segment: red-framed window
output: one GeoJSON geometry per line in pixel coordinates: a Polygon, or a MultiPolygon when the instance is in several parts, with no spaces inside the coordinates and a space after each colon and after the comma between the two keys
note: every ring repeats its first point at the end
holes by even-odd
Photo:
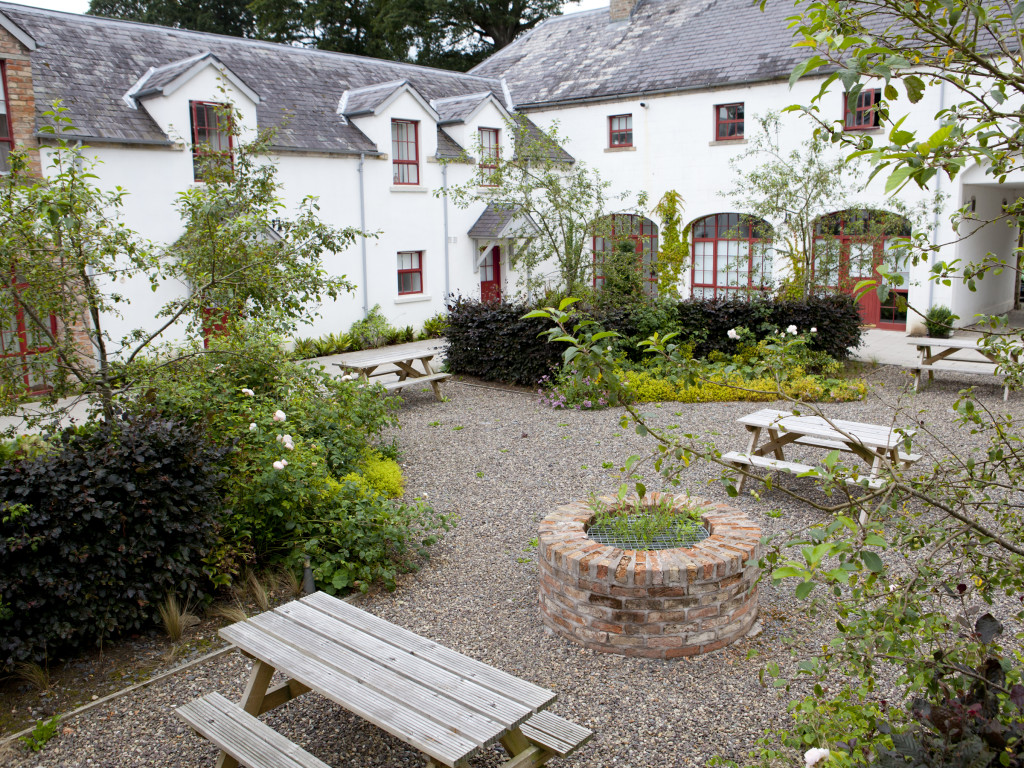
{"type": "Polygon", "coordinates": [[[500,156],[500,134],[499,129],[489,128],[479,128],[479,136],[481,152],[480,158],[481,184],[485,186],[496,186],[494,173],[498,167],[500,156]]]}
{"type": "Polygon", "coordinates": [[[851,109],[849,94],[843,94],[844,122],[845,130],[851,131],[877,129],[880,124],[877,106],[881,98],[881,89],[864,89],[858,95],[851,109]]]}
{"type": "Polygon", "coordinates": [[[627,114],[623,115],[609,116],[609,148],[628,147],[633,146],[633,139],[632,114],[627,114]]]}
{"type": "Polygon", "coordinates": [[[6,74],[6,62],[0,59],[0,172],[7,172],[10,168],[9,156],[14,147],[10,105],[8,93],[6,74]]]}
{"type": "Polygon", "coordinates": [[[692,255],[691,291],[694,298],[724,298],[746,292],[767,290],[771,287],[773,251],[771,244],[771,228],[765,221],[739,213],[720,213],[697,220],[691,227],[692,255]]]}
{"type": "MultiPolygon", "coordinates": [[[[26,391],[41,393],[48,391],[51,387],[47,379],[45,367],[34,363],[32,357],[51,351],[50,341],[42,330],[37,328],[25,314],[24,309],[20,305],[0,313],[0,365],[20,369],[16,374],[22,378],[26,391]]],[[[45,319],[47,329],[54,338],[58,332],[57,316],[51,315],[45,319]]],[[[12,290],[19,293],[29,285],[16,276],[12,280],[12,290]]]]}
{"type": "Polygon", "coordinates": [[[423,293],[423,251],[410,251],[397,253],[398,267],[397,273],[398,281],[398,291],[399,295],[419,294],[423,293]]]}
{"type": "Polygon", "coordinates": [[[744,138],[744,103],[733,103],[714,106],[715,130],[715,140],[720,141],[740,140],[744,138]]]}
{"type": "Polygon", "coordinates": [[[658,227],[653,221],[640,216],[625,214],[616,214],[611,217],[611,228],[603,235],[593,237],[593,284],[595,288],[603,288],[605,281],[603,270],[606,254],[615,251],[617,244],[626,241],[632,241],[644,284],[645,293],[652,296],[657,295],[657,273],[658,227]]]}
{"type": "Polygon", "coordinates": [[[216,167],[226,157],[229,161],[232,156],[233,142],[231,118],[226,105],[212,102],[190,101],[190,111],[194,176],[194,181],[204,181],[212,167],[216,167]]]}
{"type": "Polygon", "coordinates": [[[392,120],[393,184],[398,185],[420,185],[418,141],[418,122],[405,120],[392,120]]]}

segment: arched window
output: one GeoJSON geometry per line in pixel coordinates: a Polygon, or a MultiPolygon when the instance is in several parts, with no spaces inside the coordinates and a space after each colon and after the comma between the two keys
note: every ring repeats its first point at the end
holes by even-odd
{"type": "Polygon", "coordinates": [[[603,265],[605,261],[605,254],[614,251],[617,244],[626,241],[632,242],[637,258],[637,263],[641,271],[645,293],[652,296],[657,295],[657,278],[656,263],[658,248],[658,227],[653,221],[640,216],[625,214],[617,214],[610,217],[610,228],[593,238],[593,256],[594,260],[593,285],[600,289],[604,284],[603,265]]]}
{"type": "Polygon", "coordinates": [[[861,281],[872,280],[880,282],[884,280],[878,270],[884,266],[886,272],[899,274],[903,280],[898,284],[894,281],[885,302],[880,302],[876,290],[861,292],[859,300],[862,319],[865,323],[895,330],[905,330],[907,317],[906,302],[908,291],[909,274],[903,247],[911,233],[910,222],[904,217],[878,210],[854,209],[823,216],[816,222],[814,247],[812,257],[812,281],[814,288],[852,292],[861,281]]]}
{"type": "Polygon", "coordinates": [[[693,298],[723,298],[742,294],[742,292],[767,290],[772,284],[772,228],[761,219],[738,213],[720,213],[697,220],[691,227],[693,261],[691,287],[693,298]]]}

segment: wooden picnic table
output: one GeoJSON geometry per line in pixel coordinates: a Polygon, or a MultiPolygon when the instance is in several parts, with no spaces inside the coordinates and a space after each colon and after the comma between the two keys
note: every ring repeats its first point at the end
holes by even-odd
{"type": "Polygon", "coordinates": [[[314,691],[390,733],[427,756],[427,766],[459,766],[488,746],[500,742],[511,756],[503,768],[523,768],[543,765],[553,757],[569,754],[593,736],[590,731],[544,710],[554,702],[557,694],[454,651],[324,593],[320,592],[219,630],[221,636],[255,660],[240,707],[213,693],[177,709],[179,716],[222,749],[217,768],[234,768],[240,761],[250,768],[327,768],[323,763],[269,728],[254,717],[302,694],[314,691]],[[275,670],[288,677],[284,683],[268,688],[275,670]]]}
{"type": "Polygon", "coordinates": [[[412,384],[420,384],[431,383],[436,399],[443,400],[438,383],[451,377],[449,373],[433,371],[431,361],[434,356],[433,352],[414,353],[406,352],[385,352],[373,356],[351,361],[339,362],[335,364],[347,372],[354,373],[369,381],[373,378],[395,374],[399,377],[396,381],[378,382],[387,390],[396,390],[412,384]]]}
{"type": "MultiPolygon", "coordinates": [[[[935,365],[941,361],[971,363],[975,365],[991,366],[989,370],[981,372],[997,375],[1002,361],[991,351],[979,345],[979,338],[957,337],[938,339],[929,337],[909,341],[918,348],[919,362],[914,368],[915,378],[914,389],[915,393],[922,388],[922,374],[927,370],[929,383],[934,381],[934,370],[957,370],[953,368],[943,368],[935,365]],[[963,358],[952,358],[955,353],[964,352],[977,353],[977,357],[963,358]]],[[[1013,345],[1009,351],[1011,359],[1017,363],[1024,345],[1013,345]]],[[[1010,387],[1009,382],[1004,382],[1003,391],[1003,400],[1007,401],[1010,387]]],[[[965,371],[975,373],[980,371],[965,371]]]]}
{"type": "MultiPolygon", "coordinates": [[[[742,464],[786,471],[794,474],[813,473],[818,469],[814,466],[785,460],[784,446],[795,444],[852,453],[864,460],[870,467],[870,473],[866,478],[854,476],[847,479],[848,484],[865,485],[875,490],[886,482],[880,475],[884,462],[888,460],[897,466],[907,467],[920,459],[920,455],[901,451],[907,438],[915,433],[915,429],[897,430],[885,426],[835,419],[826,419],[817,415],[798,416],[790,412],[771,409],[763,409],[738,419],[748,430],[749,441],[746,453],[732,452],[723,455],[723,459],[737,466],[742,464]]],[[[741,474],[737,487],[741,492],[747,476],[741,474]]]]}

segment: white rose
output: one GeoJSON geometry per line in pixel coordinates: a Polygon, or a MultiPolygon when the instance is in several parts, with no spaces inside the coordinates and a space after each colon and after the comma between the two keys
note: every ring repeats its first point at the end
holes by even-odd
{"type": "Polygon", "coordinates": [[[730,329],[727,333],[727,337],[731,339],[735,340],[739,339],[739,333],[734,329],[730,329]]]}
{"type": "Polygon", "coordinates": [[[287,460],[283,460],[282,458],[281,463],[283,466],[287,466],[289,462],[287,460]]]}
{"type": "Polygon", "coordinates": [[[272,466],[276,470],[283,470],[285,466],[285,462],[278,460],[280,461],[275,461],[272,466]]]}
{"type": "Polygon", "coordinates": [[[830,750],[823,748],[812,748],[807,751],[804,756],[806,768],[812,768],[820,762],[830,757],[830,750]]]}
{"type": "Polygon", "coordinates": [[[256,423],[254,422],[249,424],[249,431],[256,431],[258,427],[256,423]]]}
{"type": "Polygon", "coordinates": [[[284,422],[287,418],[285,413],[281,410],[277,410],[273,416],[273,420],[279,422],[284,422]]]}
{"type": "Polygon", "coordinates": [[[255,393],[252,389],[246,388],[244,388],[240,391],[245,395],[251,397],[253,397],[255,393]]]}
{"type": "Polygon", "coordinates": [[[787,332],[791,335],[797,335],[797,328],[796,326],[791,324],[786,328],[787,332]]]}
{"type": "Polygon", "coordinates": [[[283,436],[280,434],[279,433],[276,437],[276,441],[279,442],[283,442],[283,436]]]}
{"type": "Polygon", "coordinates": [[[815,327],[811,327],[810,329],[810,333],[817,333],[817,328],[815,327]]]}

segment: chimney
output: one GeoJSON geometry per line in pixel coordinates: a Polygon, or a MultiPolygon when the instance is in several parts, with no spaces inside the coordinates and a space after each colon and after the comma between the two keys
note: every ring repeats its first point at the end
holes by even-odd
{"type": "Polygon", "coordinates": [[[634,4],[634,0],[610,0],[610,21],[620,21],[628,19],[634,4]]]}

